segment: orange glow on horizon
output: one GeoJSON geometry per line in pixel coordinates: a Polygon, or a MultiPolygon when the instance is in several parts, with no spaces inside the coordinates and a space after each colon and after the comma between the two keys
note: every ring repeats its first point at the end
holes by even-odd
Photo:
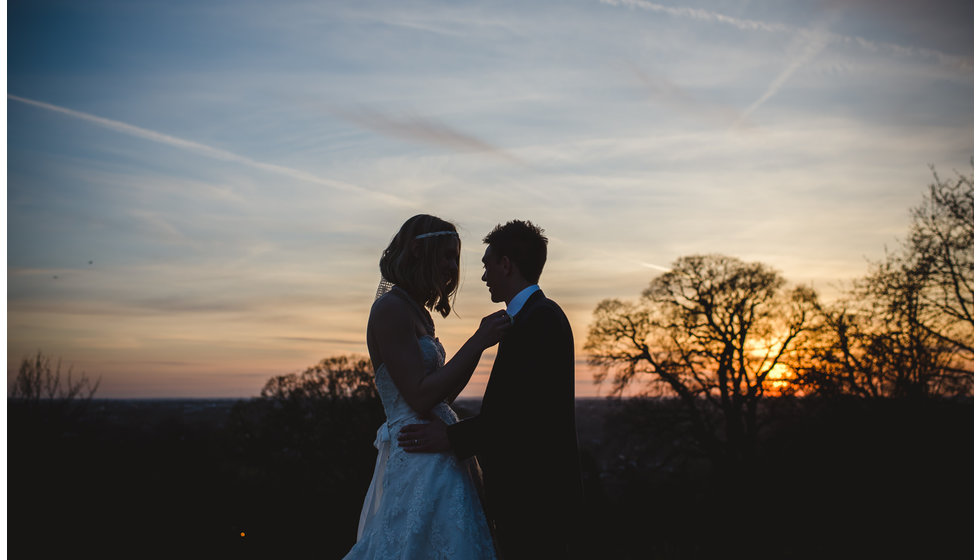
{"type": "Polygon", "coordinates": [[[763,390],[767,396],[774,396],[785,395],[792,392],[792,382],[794,375],[790,368],[780,363],[775,364],[763,383],[763,390]]]}

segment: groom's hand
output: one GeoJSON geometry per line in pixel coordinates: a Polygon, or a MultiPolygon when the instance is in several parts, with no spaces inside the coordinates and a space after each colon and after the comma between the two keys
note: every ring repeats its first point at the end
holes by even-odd
{"type": "Polygon", "coordinates": [[[407,453],[429,453],[450,451],[450,446],[445,423],[434,416],[428,424],[412,424],[404,426],[400,431],[398,437],[398,443],[407,453]]]}

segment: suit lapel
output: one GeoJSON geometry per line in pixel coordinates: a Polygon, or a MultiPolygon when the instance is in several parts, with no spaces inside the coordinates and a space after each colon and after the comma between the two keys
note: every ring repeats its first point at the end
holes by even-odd
{"type": "Polygon", "coordinates": [[[545,297],[542,290],[539,289],[532,294],[531,294],[525,302],[521,309],[514,318],[514,323],[515,325],[521,321],[523,317],[527,317],[527,311],[537,303],[541,299],[545,297]]]}
{"type": "Polygon", "coordinates": [[[498,345],[496,357],[493,364],[484,399],[484,406],[489,402],[494,402],[500,399],[507,400],[507,391],[502,388],[510,384],[503,378],[508,378],[508,370],[511,370],[519,359],[513,352],[521,353],[521,349],[517,339],[523,336],[522,329],[522,322],[527,317],[529,310],[545,297],[540,289],[531,295],[514,318],[514,322],[510,331],[505,335],[498,345]],[[498,396],[498,388],[504,391],[498,396]]]}

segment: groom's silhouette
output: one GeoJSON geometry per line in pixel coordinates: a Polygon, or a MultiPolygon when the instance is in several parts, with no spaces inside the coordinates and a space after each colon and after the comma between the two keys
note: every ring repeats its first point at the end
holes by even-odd
{"type": "Polygon", "coordinates": [[[484,278],[494,302],[506,302],[514,324],[501,339],[479,414],[448,427],[439,422],[406,426],[399,437],[399,444],[422,440],[422,445],[406,451],[453,451],[460,459],[476,455],[483,470],[487,512],[493,526],[502,560],[521,558],[561,558],[573,556],[582,495],[574,414],[574,346],[571,328],[561,308],[538,288],[537,283],[546,259],[547,240],[540,229],[529,222],[513,221],[495,228],[483,241],[488,244],[484,259],[484,278]]]}

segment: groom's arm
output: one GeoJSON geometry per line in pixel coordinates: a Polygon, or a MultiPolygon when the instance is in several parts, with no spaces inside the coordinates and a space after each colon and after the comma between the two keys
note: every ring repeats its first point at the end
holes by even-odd
{"type": "Polygon", "coordinates": [[[452,451],[458,458],[463,459],[467,458],[476,454],[482,449],[483,443],[486,439],[485,432],[486,423],[483,415],[479,414],[473,417],[462,420],[454,424],[446,426],[447,437],[452,451]]]}
{"type": "Polygon", "coordinates": [[[478,453],[483,447],[485,441],[484,430],[485,423],[480,414],[453,424],[448,425],[437,418],[431,418],[428,423],[410,424],[402,427],[397,437],[398,445],[410,453],[430,453],[452,451],[459,459],[465,459],[478,453]]]}

